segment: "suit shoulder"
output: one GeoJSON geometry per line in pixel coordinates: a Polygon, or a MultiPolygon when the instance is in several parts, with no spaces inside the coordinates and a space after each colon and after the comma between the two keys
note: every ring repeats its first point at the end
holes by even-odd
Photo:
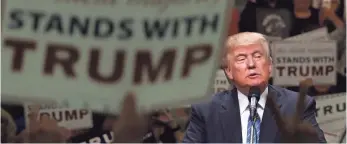
{"type": "Polygon", "coordinates": [[[208,109],[215,108],[216,105],[221,105],[223,101],[224,101],[230,98],[230,95],[231,91],[229,90],[225,90],[227,91],[224,91],[213,94],[211,98],[207,101],[200,103],[191,105],[193,106],[191,107],[197,110],[208,111],[210,110],[208,109]]]}

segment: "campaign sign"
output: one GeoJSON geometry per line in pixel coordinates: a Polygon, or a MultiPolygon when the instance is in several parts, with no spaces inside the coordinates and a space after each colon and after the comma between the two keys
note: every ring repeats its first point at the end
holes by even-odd
{"type": "Polygon", "coordinates": [[[231,84],[229,83],[227,78],[224,72],[225,71],[220,69],[218,70],[217,70],[215,79],[214,84],[214,92],[216,93],[231,89],[231,84]]]}
{"type": "Polygon", "coordinates": [[[277,41],[272,43],[271,44],[271,48],[273,59],[274,64],[273,71],[274,85],[289,86],[297,86],[300,81],[307,78],[312,78],[314,84],[335,85],[336,83],[337,60],[336,53],[336,42],[332,41],[277,41]]]}
{"type": "Polygon", "coordinates": [[[228,21],[234,1],[228,0],[202,0],[168,1],[101,0],[11,0],[6,3],[2,30],[2,95],[4,100],[16,98],[27,98],[65,100],[73,106],[84,106],[96,110],[101,110],[105,108],[117,111],[126,93],[131,91],[137,95],[138,105],[145,108],[150,108],[155,105],[162,105],[175,104],[203,98],[211,89],[211,82],[215,75],[215,71],[219,62],[220,50],[223,46],[223,42],[227,34],[228,21]]]}
{"type": "MultiPolygon", "coordinates": [[[[57,121],[58,125],[68,129],[83,129],[90,128],[93,126],[92,117],[92,113],[90,110],[69,108],[69,106],[65,104],[61,103],[60,104],[56,103],[51,103],[53,104],[41,104],[38,113],[40,117],[45,115],[57,121]]],[[[31,103],[28,103],[24,104],[24,111],[26,123],[27,125],[29,124],[29,120],[28,118],[29,114],[34,106],[36,106],[31,103]]]]}
{"type": "Polygon", "coordinates": [[[324,28],[320,28],[301,34],[290,37],[283,39],[286,41],[306,41],[323,40],[329,40],[329,36],[328,32],[327,27],[322,27],[324,28]]]}
{"type": "Polygon", "coordinates": [[[319,124],[320,128],[324,131],[326,138],[329,143],[338,143],[341,137],[341,136],[345,129],[346,119],[346,93],[340,93],[336,94],[332,94],[320,96],[315,96],[316,100],[316,111],[317,121],[319,124]]]}

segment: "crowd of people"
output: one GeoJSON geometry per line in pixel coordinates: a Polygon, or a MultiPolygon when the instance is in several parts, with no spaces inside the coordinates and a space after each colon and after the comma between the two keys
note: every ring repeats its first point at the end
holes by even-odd
{"type": "MultiPolygon", "coordinates": [[[[28,126],[25,121],[23,106],[5,103],[1,102],[1,142],[83,142],[87,141],[91,138],[109,132],[113,135],[108,139],[117,142],[132,142],[155,143],[173,143],[182,142],[187,127],[189,127],[189,116],[191,112],[191,108],[187,107],[183,108],[158,110],[143,117],[136,115],[130,115],[135,113],[126,110],[134,110],[134,99],[129,95],[124,102],[124,107],[121,116],[108,115],[101,113],[93,113],[93,127],[88,129],[76,130],[72,131],[57,125],[57,122],[47,117],[42,117],[37,121],[38,109],[34,109],[29,115],[30,121],[28,126]],[[129,141],[132,137],[136,137],[137,134],[140,139],[129,141]]],[[[232,23],[229,30],[231,35],[242,32],[257,32],[266,35],[269,40],[280,40],[289,37],[305,33],[326,26],[331,40],[337,40],[338,46],[337,60],[345,59],[345,44],[346,36],[345,29],[346,25],[345,20],[345,0],[331,0],[330,6],[324,6],[323,0],[318,8],[312,4],[314,0],[247,0],[246,4],[241,8],[235,8],[232,16],[232,23]]],[[[315,96],[337,93],[346,92],[346,70],[337,72],[337,85],[317,85],[311,86],[308,90],[308,95],[315,96]]],[[[299,92],[299,86],[295,87],[287,87],[287,89],[299,92]]],[[[271,78],[269,84],[273,83],[271,78]]]]}

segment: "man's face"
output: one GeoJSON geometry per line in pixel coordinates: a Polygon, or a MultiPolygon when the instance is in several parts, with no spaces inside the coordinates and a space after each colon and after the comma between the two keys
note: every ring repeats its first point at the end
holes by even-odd
{"type": "Polygon", "coordinates": [[[228,67],[226,71],[229,78],[233,80],[235,84],[241,87],[262,86],[267,85],[272,69],[272,63],[261,44],[253,44],[244,46],[239,46],[229,49],[228,58],[228,67]]]}

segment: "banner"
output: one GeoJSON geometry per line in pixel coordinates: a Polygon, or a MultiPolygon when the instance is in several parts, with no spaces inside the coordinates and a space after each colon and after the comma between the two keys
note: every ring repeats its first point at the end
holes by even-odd
{"type": "Polygon", "coordinates": [[[320,96],[316,96],[316,111],[317,121],[319,124],[320,128],[324,131],[326,138],[329,143],[335,143],[339,142],[340,137],[341,138],[342,134],[346,128],[346,93],[340,93],[336,94],[333,94],[320,96]]]}
{"type": "Polygon", "coordinates": [[[165,1],[159,3],[155,1],[136,1],[132,0],[114,1],[95,0],[77,1],[53,0],[11,0],[6,3],[3,21],[2,39],[3,43],[2,52],[2,92],[3,100],[14,99],[18,101],[24,98],[29,99],[46,100],[50,99],[68,102],[72,106],[96,110],[117,112],[125,94],[131,91],[137,95],[138,104],[145,109],[165,105],[188,103],[194,100],[204,98],[210,89],[210,83],[214,76],[219,59],[220,50],[223,46],[234,1],[226,0],[213,1],[207,0],[165,1]]]}
{"type": "Polygon", "coordinates": [[[274,65],[273,74],[274,81],[274,85],[287,86],[296,86],[302,80],[306,78],[312,78],[314,84],[335,85],[336,83],[336,67],[337,63],[336,50],[336,43],[333,41],[279,41],[271,43],[272,53],[274,65]]]}
{"type": "MultiPolygon", "coordinates": [[[[69,108],[68,105],[64,104],[59,104],[56,103],[52,104],[41,104],[40,107],[39,112],[39,116],[41,116],[46,115],[55,120],[58,122],[58,125],[64,127],[68,129],[80,129],[91,128],[93,125],[92,117],[92,113],[90,110],[82,109],[77,109],[69,108]]],[[[32,108],[33,104],[26,103],[23,107],[24,107],[24,111],[26,123],[27,126],[29,124],[28,117],[29,114],[32,108]]]]}

